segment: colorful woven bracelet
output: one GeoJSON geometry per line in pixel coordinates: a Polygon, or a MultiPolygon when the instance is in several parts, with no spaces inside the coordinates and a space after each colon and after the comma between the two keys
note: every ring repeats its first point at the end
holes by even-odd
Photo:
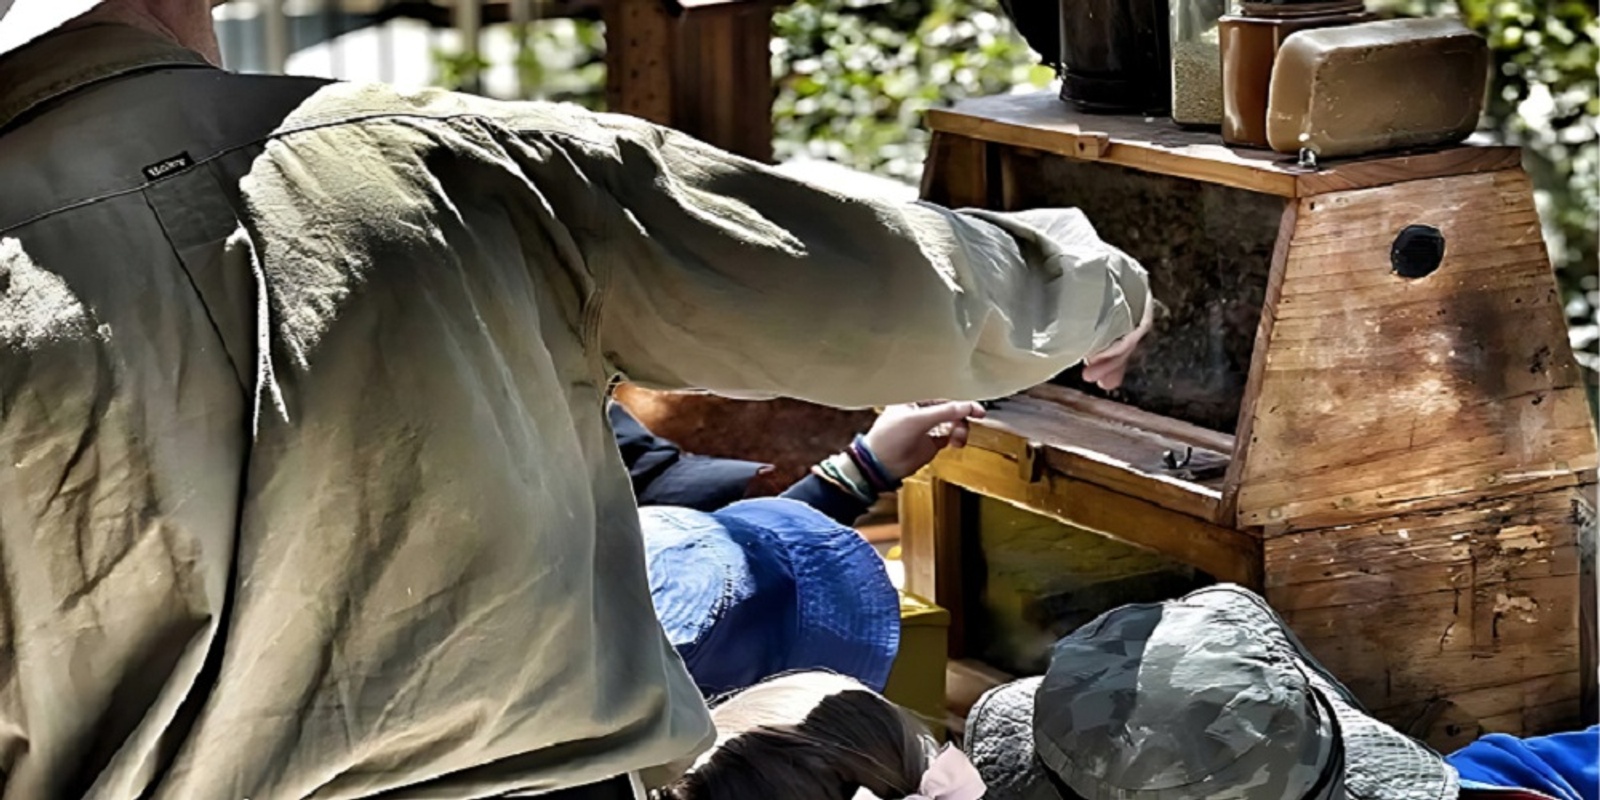
{"type": "Polygon", "coordinates": [[[830,475],[819,464],[813,466],[810,471],[811,474],[838,491],[844,494],[855,497],[857,493],[842,482],[842,481],[830,475]]]}
{"type": "Polygon", "coordinates": [[[853,441],[844,452],[875,491],[880,494],[892,490],[888,483],[880,473],[873,467],[871,458],[865,455],[853,441]]]}
{"type": "Polygon", "coordinates": [[[857,435],[851,443],[850,450],[856,457],[865,462],[862,470],[873,475],[875,481],[880,483],[879,492],[891,492],[897,490],[902,482],[892,477],[888,470],[877,457],[866,443],[863,436],[857,435]]]}
{"type": "Polygon", "coordinates": [[[849,483],[852,487],[856,488],[858,496],[869,503],[877,499],[878,493],[848,455],[841,453],[829,459],[830,464],[837,474],[849,483]]]}
{"type": "Polygon", "coordinates": [[[830,479],[830,482],[862,501],[869,504],[876,501],[877,493],[873,491],[849,457],[843,454],[830,457],[817,465],[823,477],[830,479]]]}

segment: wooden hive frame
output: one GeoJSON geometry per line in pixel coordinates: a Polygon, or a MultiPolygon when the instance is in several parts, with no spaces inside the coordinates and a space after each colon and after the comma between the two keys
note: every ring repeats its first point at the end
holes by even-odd
{"type": "Polygon", "coordinates": [[[1596,704],[1594,550],[1595,433],[1519,150],[1506,147],[1458,147],[1356,160],[1306,170],[1272,153],[1234,150],[1158,121],[1075,115],[1048,94],[982,98],[928,115],[934,138],[923,186],[924,198],[947,205],[1014,209],[1073,196],[1071,186],[1038,191],[1054,163],[1114,165],[1105,181],[1163,179],[1168,185],[1230,187],[1269,217],[1263,297],[1232,431],[1215,430],[1059,386],[1043,386],[1003,402],[972,432],[970,448],[943,454],[901,492],[907,588],[952,610],[949,698],[958,718],[980,691],[1007,677],[968,653],[966,574],[975,495],[1155,551],[1214,577],[1260,589],[1310,647],[1378,716],[1443,748],[1488,732],[1539,733],[1592,720],[1596,704]],[[1390,268],[1396,233],[1411,225],[1432,226],[1446,240],[1444,258],[1432,274],[1409,280],[1390,268]],[[1202,474],[1171,468],[1164,454],[1181,448],[1211,467],[1202,474]]]}

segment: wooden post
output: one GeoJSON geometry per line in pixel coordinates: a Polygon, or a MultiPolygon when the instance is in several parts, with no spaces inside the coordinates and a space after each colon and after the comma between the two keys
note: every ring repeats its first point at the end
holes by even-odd
{"type": "MultiPolygon", "coordinates": [[[[900,516],[903,563],[907,566],[905,590],[949,610],[959,608],[964,604],[961,567],[962,529],[964,497],[961,488],[924,473],[906,480],[900,492],[900,516]]],[[[964,623],[952,612],[949,654],[952,659],[964,657],[965,638],[964,623]]]]}
{"type": "Polygon", "coordinates": [[[673,18],[660,0],[604,0],[601,16],[606,27],[607,106],[610,111],[635,116],[661,125],[670,125],[673,120],[674,85],[671,66],[674,52],[673,18]]]}
{"type": "Polygon", "coordinates": [[[968,207],[981,208],[993,208],[992,195],[998,183],[993,174],[996,170],[995,160],[991,156],[991,147],[988,143],[941,131],[934,131],[924,170],[921,192],[923,200],[954,208],[968,207]]]}
{"type": "Polygon", "coordinates": [[[673,126],[725,150],[765,163],[772,160],[773,125],[771,112],[774,93],[770,51],[772,19],[772,4],[760,0],[684,9],[677,29],[673,79],[676,92],[673,126]]]}
{"type": "Polygon", "coordinates": [[[609,109],[672,127],[730,152],[767,163],[772,160],[772,78],[770,56],[772,2],[764,1],[671,4],[662,0],[605,0],[601,13],[607,27],[607,100],[609,109]]]}

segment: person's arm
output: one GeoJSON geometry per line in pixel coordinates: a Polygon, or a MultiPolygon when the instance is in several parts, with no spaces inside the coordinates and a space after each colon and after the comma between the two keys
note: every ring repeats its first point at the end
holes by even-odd
{"type": "Polygon", "coordinates": [[[809,474],[778,495],[783,498],[803,503],[820,512],[842,525],[851,526],[868,512],[871,506],[866,500],[826,481],[815,474],[809,474]]]}
{"type": "Polygon", "coordinates": [[[608,417],[624,463],[628,470],[638,504],[642,506],[663,505],[681,506],[707,512],[714,511],[745,497],[754,479],[769,465],[739,460],[696,456],[683,453],[675,443],[651,433],[621,405],[613,401],[609,404],[608,417]]]}
{"type": "Polygon", "coordinates": [[[610,207],[605,224],[584,232],[580,245],[598,280],[598,341],[612,366],[632,381],[661,388],[700,388],[735,397],[789,396],[840,407],[861,407],[939,397],[967,400],[1000,396],[1036,385],[1142,329],[1149,303],[1146,272],[1128,256],[1098,239],[1085,217],[1073,209],[1003,214],[852,197],[808,185],[670,130],[605,115],[598,122],[615,137],[589,136],[574,153],[601,194],[590,202],[610,207]]]}
{"type": "Polygon", "coordinates": [[[903,480],[924,467],[946,446],[962,447],[966,443],[969,418],[982,418],[986,413],[980,404],[969,402],[947,402],[889,407],[879,416],[867,433],[855,440],[840,454],[820,465],[780,496],[806,503],[844,525],[851,525],[866,513],[880,492],[897,490],[903,480]]]}

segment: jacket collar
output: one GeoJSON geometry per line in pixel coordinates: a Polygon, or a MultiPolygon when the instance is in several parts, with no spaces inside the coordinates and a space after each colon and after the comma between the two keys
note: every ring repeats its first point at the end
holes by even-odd
{"type": "Polygon", "coordinates": [[[100,24],[62,31],[44,37],[0,59],[0,131],[45,103],[95,83],[136,72],[167,67],[210,67],[209,63],[200,55],[159,36],[126,25],[100,24]]]}

